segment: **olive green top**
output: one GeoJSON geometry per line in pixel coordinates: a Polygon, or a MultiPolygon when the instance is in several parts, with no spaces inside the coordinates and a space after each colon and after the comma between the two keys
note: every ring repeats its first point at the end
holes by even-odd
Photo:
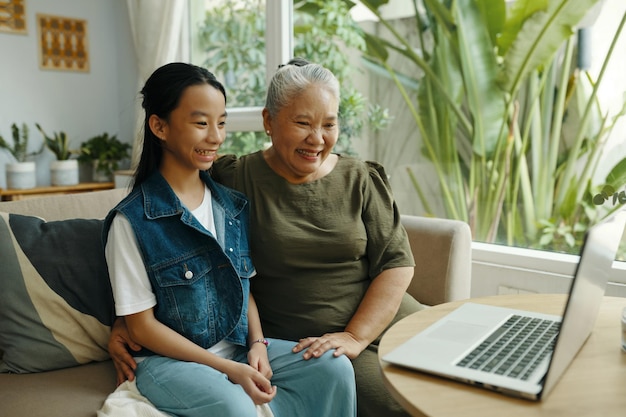
{"type": "Polygon", "coordinates": [[[219,158],[213,165],[212,174],[216,180],[246,194],[250,201],[251,252],[258,275],[251,280],[251,289],[257,303],[265,336],[293,340],[343,330],[355,312],[372,279],[386,269],[414,265],[406,232],[400,222],[400,215],[382,167],[374,163],[361,161],[351,157],[340,156],[337,165],[328,175],[309,183],[291,184],[269,168],[261,151],[238,159],[231,155],[219,158]]]}

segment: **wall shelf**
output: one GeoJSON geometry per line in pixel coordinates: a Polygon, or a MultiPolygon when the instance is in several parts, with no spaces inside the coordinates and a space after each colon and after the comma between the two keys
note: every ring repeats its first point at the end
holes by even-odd
{"type": "Polygon", "coordinates": [[[27,189],[0,189],[0,201],[14,201],[29,198],[40,197],[45,195],[78,193],[103,190],[112,189],[114,188],[114,182],[91,182],[89,183],[80,183],[75,185],[65,186],[46,186],[27,189]]]}

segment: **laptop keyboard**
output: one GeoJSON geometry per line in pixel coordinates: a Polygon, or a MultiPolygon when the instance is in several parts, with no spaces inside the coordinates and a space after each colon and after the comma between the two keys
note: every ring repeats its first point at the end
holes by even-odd
{"type": "Polygon", "coordinates": [[[507,376],[523,380],[527,379],[542,360],[553,351],[554,345],[560,326],[560,322],[544,319],[533,318],[514,315],[457,364],[459,366],[507,376]]]}

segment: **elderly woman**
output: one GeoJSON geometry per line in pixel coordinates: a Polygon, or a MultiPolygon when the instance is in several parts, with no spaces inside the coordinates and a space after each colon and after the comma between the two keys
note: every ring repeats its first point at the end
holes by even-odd
{"type": "MultiPolygon", "coordinates": [[[[407,415],[385,390],[377,358],[377,344],[381,335],[389,325],[409,313],[420,309],[421,305],[405,293],[413,274],[414,263],[406,234],[384,172],[379,165],[332,153],[339,136],[339,84],[333,74],[322,66],[296,59],[281,67],[271,81],[263,114],[264,127],[273,144],[268,149],[241,157],[225,156],[216,160],[211,170],[214,179],[245,194],[250,202],[250,232],[251,252],[258,276],[250,285],[266,336],[298,341],[292,351],[302,352],[305,359],[314,360],[331,349],[336,356],[345,355],[352,360],[356,375],[358,416],[403,416],[407,415]]],[[[123,350],[113,342],[112,352],[119,369],[126,368],[126,376],[132,377],[132,373],[122,362],[123,350]]]]}

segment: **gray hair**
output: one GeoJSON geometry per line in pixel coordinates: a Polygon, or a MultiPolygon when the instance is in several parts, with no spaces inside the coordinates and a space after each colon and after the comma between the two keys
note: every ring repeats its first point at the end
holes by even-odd
{"type": "Polygon", "coordinates": [[[318,84],[329,89],[332,94],[334,94],[338,101],[340,97],[340,87],[338,81],[332,72],[319,64],[311,63],[302,59],[292,59],[288,64],[280,66],[270,82],[268,89],[265,106],[271,116],[275,116],[280,110],[286,106],[305,89],[311,85],[318,84]]]}

